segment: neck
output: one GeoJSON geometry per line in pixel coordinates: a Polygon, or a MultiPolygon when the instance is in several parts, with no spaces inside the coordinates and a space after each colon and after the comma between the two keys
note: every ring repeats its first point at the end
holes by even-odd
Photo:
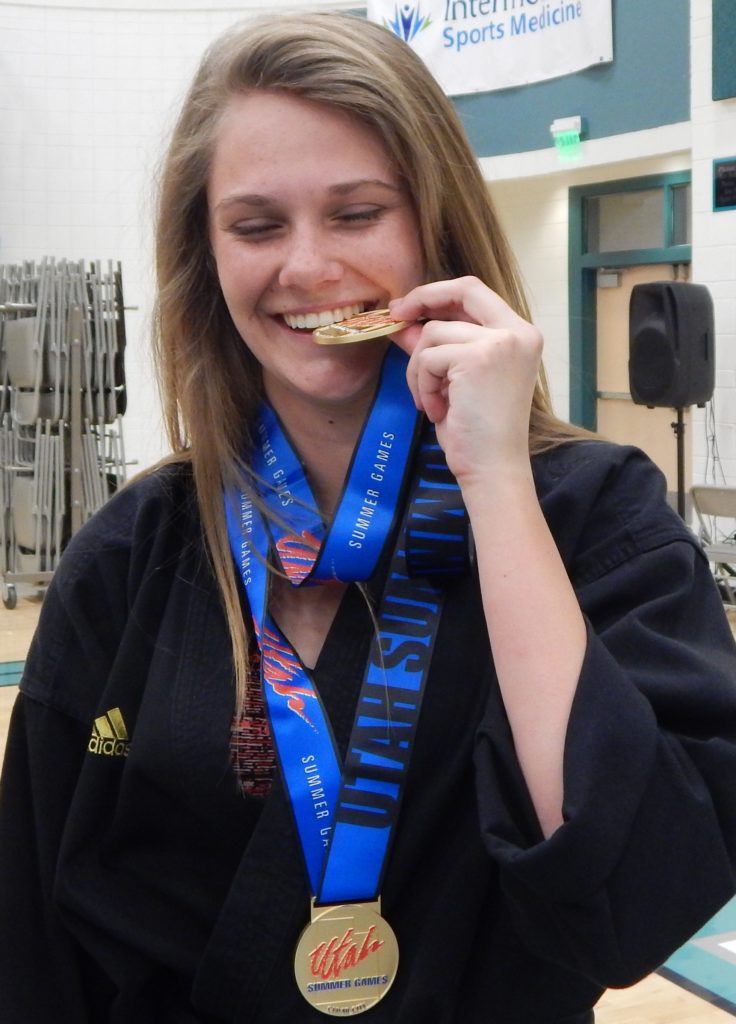
{"type": "Polygon", "coordinates": [[[360,435],[368,405],[356,401],[348,407],[329,408],[296,408],[290,404],[285,410],[274,403],[274,407],[308,473],[310,484],[320,509],[328,517],[332,515],[341,495],[355,446],[360,435]]]}

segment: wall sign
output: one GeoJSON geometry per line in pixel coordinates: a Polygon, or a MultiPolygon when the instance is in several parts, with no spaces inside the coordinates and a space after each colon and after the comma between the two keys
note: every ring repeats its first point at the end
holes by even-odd
{"type": "Polygon", "coordinates": [[[736,157],[713,160],[713,208],[715,212],[727,210],[736,210],[736,157]]]}
{"type": "Polygon", "coordinates": [[[456,95],[516,87],[565,75],[613,60],[612,19],[612,0],[407,0],[367,0],[367,18],[384,25],[409,44],[424,59],[446,93],[456,95]]]}

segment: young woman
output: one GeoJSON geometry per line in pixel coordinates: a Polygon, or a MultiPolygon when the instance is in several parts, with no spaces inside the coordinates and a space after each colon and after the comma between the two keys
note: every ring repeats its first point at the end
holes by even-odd
{"type": "Polygon", "coordinates": [[[372,1022],[583,1024],[606,985],[628,985],[655,968],[732,895],[736,849],[736,655],[717,592],[690,531],[665,504],[662,476],[640,452],[591,439],[551,416],[540,368],[542,338],[529,320],[511,260],[473,155],[451,106],[411,50],[378,26],[344,15],[314,14],[253,23],[224,37],[207,54],[185,102],[163,171],[158,226],[157,348],[173,456],[120,492],[72,541],[46,599],[12,723],[3,784],[0,986],[7,1023],[309,1022],[365,1013],[372,1022]],[[345,344],[320,344],[313,330],[388,306],[395,333],[345,344]]]}

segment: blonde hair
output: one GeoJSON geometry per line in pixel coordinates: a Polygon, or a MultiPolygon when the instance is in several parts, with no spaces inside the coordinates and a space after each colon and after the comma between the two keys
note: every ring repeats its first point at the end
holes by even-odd
{"type": "MultiPolygon", "coordinates": [[[[514,259],[501,230],[476,158],[453,106],[413,50],[382,27],[355,16],[336,13],[300,13],[244,23],[217,40],[205,54],[183,104],[162,169],[159,187],[156,236],[157,303],[154,319],[154,342],[166,427],[175,458],[191,461],[206,543],[223,598],[231,632],[239,700],[243,698],[248,680],[248,641],[223,517],[222,488],[234,483],[250,445],[253,420],[261,395],[260,367],[233,325],[221,293],[209,245],[206,188],[220,118],[231,97],[253,90],[279,90],[342,109],[371,127],[386,145],[415,203],[428,280],[472,274],[485,282],[525,319],[529,316],[514,259]]],[[[545,380],[539,375],[530,418],[530,450],[535,453],[575,436],[577,431],[552,416],[545,380]]]]}

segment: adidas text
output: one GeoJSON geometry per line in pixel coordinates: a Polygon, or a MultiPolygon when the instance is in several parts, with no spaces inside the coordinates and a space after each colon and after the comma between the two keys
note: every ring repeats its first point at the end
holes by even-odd
{"type": "Polygon", "coordinates": [[[88,751],[92,753],[118,757],[127,757],[129,752],[130,743],[123,740],[106,739],[92,734],[88,744],[88,751]]]}

